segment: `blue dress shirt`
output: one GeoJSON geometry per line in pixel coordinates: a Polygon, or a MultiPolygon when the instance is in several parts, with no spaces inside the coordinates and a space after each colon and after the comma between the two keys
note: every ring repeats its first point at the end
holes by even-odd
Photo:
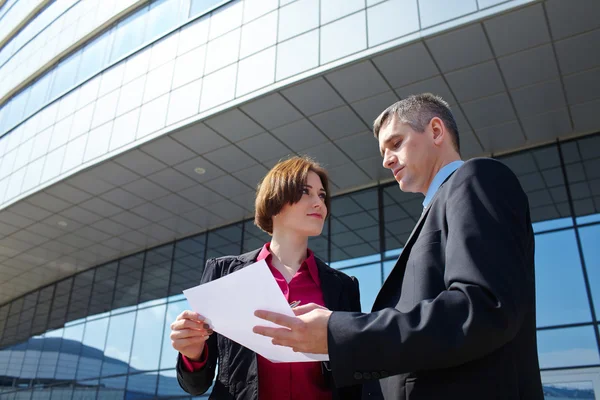
{"type": "Polygon", "coordinates": [[[423,207],[426,208],[429,204],[433,198],[435,194],[443,182],[455,171],[465,162],[461,160],[457,160],[450,163],[441,168],[435,176],[430,185],[428,189],[427,193],[423,202],[423,207]]]}

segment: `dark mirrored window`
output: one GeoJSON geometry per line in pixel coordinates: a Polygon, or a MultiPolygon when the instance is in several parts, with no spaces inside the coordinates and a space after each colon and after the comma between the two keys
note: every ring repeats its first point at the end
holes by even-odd
{"type": "Polygon", "coordinates": [[[74,278],[69,278],[59,282],[56,285],[54,297],[52,304],[48,326],[49,329],[52,329],[62,327],[66,321],[66,315],[73,279],[74,278]]]}
{"type": "Polygon", "coordinates": [[[43,336],[34,336],[28,340],[27,345],[27,349],[24,356],[22,367],[20,374],[21,378],[31,379],[35,378],[43,348],[43,336]]]}
{"type": "Polygon", "coordinates": [[[156,392],[158,377],[158,373],[146,373],[142,374],[129,375],[127,383],[127,394],[133,398],[140,399],[153,399],[156,392]]]}
{"type": "Polygon", "coordinates": [[[178,383],[177,378],[177,373],[175,369],[170,369],[172,370],[160,371],[158,378],[158,383],[157,398],[162,399],[169,399],[188,395],[187,392],[183,391],[178,383]]]}
{"type": "Polygon", "coordinates": [[[46,332],[43,336],[42,351],[37,372],[36,377],[40,379],[53,379],[55,375],[56,366],[61,345],[63,333],[63,329],[59,329],[52,331],[46,332]]]}
{"type": "Polygon", "coordinates": [[[51,285],[40,290],[37,305],[35,309],[34,317],[32,323],[32,334],[39,334],[43,333],[46,329],[50,312],[52,302],[52,298],[54,294],[55,286],[51,285]]]}
{"type": "Polygon", "coordinates": [[[114,300],[112,309],[116,309],[129,306],[136,305],[138,301],[144,256],[143,252],[126,258],[119,261],[118,274],[116,283],[114,300]]]}
{"type": "Polygon", "coordinates": [[[574,230],[569,230],[535,235],[536,296],[537,316],[537,325],[541,327],[573,323],[587,322],[591,321],[591,317],[574,230]]]}
{"type": "Polygon", "coordinates": [[[91,295],[88,315],[96,315],[111,310],[117,274],[118,266],[118,262],[114,262],[99,267],[95,269],[94,282],[91,295]]]}
{"type": "Polygon", "coordinates": [[[324,262],[328,264],[330,260],[329,247],[329,229],[330,223],[329,218],[325,220],[323,230],[319,236],[309,237],[308,242],[308,248],[313,251],[314,255],[324,262]]]}
{"type": "Polygon", "coordinates": [[[416,224],[423,210],[422,203],[424,199],[422,195],[411,193],[405,193],[401,191],[397,184],[394,184],[383,188],[384,239],[386,256],[391,256],[399,254],[399,249],[403,248],[409,236],[416,224]]]}
{"type": "Polygon", "coordinates": [[[177,295],[181,294],[183,290],[200,283],[200,280],[204,269],[205,257],[206,235],[202,234],[178,241],[176,243],[170,283],[169,295],[177,295]]]}
{"type": "Polygon", "coordinates": [[[19,377],[23,363],[24,358],[28,343],[27,342],[23,342],[15,345],[11,347],[11,351],[9,363],[6,374],[9,376],[19,377]]]}
{"type": "Polygon", "coordinates": [[[242,247],[241,245],[242,237],[242,224],[238,223],[209,232],[208,237],[208,241],[207,258],[213,258],[231,255],[240,255],[242,247]]]}
{"type": "Polygon", "coordinates": [[[8,315],[6,321],[1,343],[4,345],[15,343],[17,338],[17,332],[20,315],[21,311],[22,311],[24,299],[21,297],[11,302],[8,315]]]}
{"type": "Polygon", "coordinates": [[[67,317],[67,321],[73,321],[87,316],[88,307],[94,279],[95,270],[93,269],[80,273],[74,277],[73,285],[71,295],[67,317]]]}
{"type": "Polygon", "coordinates": [[[106,400],[121,399],[125,398],[125,389],[127,380],[127,376],[120,376],[118,377],[108,378],[104,378],[100,380],[100,385],[98,389],[98,399],[106,400]]]}
{"type": "Polygon", "coordinates": [[[23,307],[19,317],[19,322],[17,327],[16,340],[19,341],[27,340],[30,336],[33,319],[35,313],[35,309],[38,298],[39,292],[35,291],[26,295],[23,302],[23,307]]]}
{"type": "Polygon", "coordinates": [[[173,254],[173,243],[146,251],[145,263],[143,273],[139,302],[142,303],[149,301],[156,300],[164,302],[168,294],[169,280],[171,273],[171,269],[173,254]]]}
{"type": "Polygon", "coordinates": [[[244,224],[244,240],[243,251],[244,253],[259,249],[266,243],[270,242],[271,236],[259,228],[255,225],[253,220],[247,220],[244,224]]]}

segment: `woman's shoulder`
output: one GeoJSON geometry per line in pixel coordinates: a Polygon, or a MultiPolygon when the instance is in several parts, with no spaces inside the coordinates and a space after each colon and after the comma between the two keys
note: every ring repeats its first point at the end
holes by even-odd
{"type": "Polygon", "coordinates": [[[205,267],[205,274],[209,276],[213,279],[227,274],[244,266],[254,263],[261,249],[257,249],[252,251],[238,255],[229,255],[217,257],[212,257],[207,259],[205,267]]]}

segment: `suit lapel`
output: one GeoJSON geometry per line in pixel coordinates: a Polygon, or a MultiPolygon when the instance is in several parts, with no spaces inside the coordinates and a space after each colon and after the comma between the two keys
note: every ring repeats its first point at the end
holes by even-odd
{"type": "Polygon", "coordinates": [[[336,275],[327,271],[323,264],[322,265],[320,260],[317,260],[317,264],[319,273],[319,277],[321,285],[321,289],[323,296],[324,304],[328,309],[332,310],[337,309],[339,305],[339,301],[342,291],[342,283],[339,277],[336,275]]]}
{"type": "Polygon", "coordinates": [[[393,293],[400,297],[403,277],[405,272],[407,259],[410,253],[411,248],[418,237],[418,235],[431,208],[442,190],[442,188],[449,179],[455,174],[453,171],[440,186],[427,207],[425,208],[407,240],[405,246],[400,255],[394,267],[385,281],[375,300],[372,311],[376,311],[380,305],[379,303],[383,301],[387,296],[387,292],[393,293]]]}

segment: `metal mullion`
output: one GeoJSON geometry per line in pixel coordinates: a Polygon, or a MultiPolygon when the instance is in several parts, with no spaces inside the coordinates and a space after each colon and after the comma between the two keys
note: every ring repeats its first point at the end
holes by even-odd
{"type": "Polygon", "coordinates": [[[557,145],[560,163],[566,190],[574,231],[576,238],[577,247],[580,259],[581,267],[587,296],[593,323],[594,323],[594,328],[593,328],[596,340],[598,354],[600,354],[600,333],[598,327],[598,322],[593,302],[592,294],[584,256],[578,227],[576,223],[576,219],[574,207],[567,175],[560,141],[557,140],[557,145]]]}

